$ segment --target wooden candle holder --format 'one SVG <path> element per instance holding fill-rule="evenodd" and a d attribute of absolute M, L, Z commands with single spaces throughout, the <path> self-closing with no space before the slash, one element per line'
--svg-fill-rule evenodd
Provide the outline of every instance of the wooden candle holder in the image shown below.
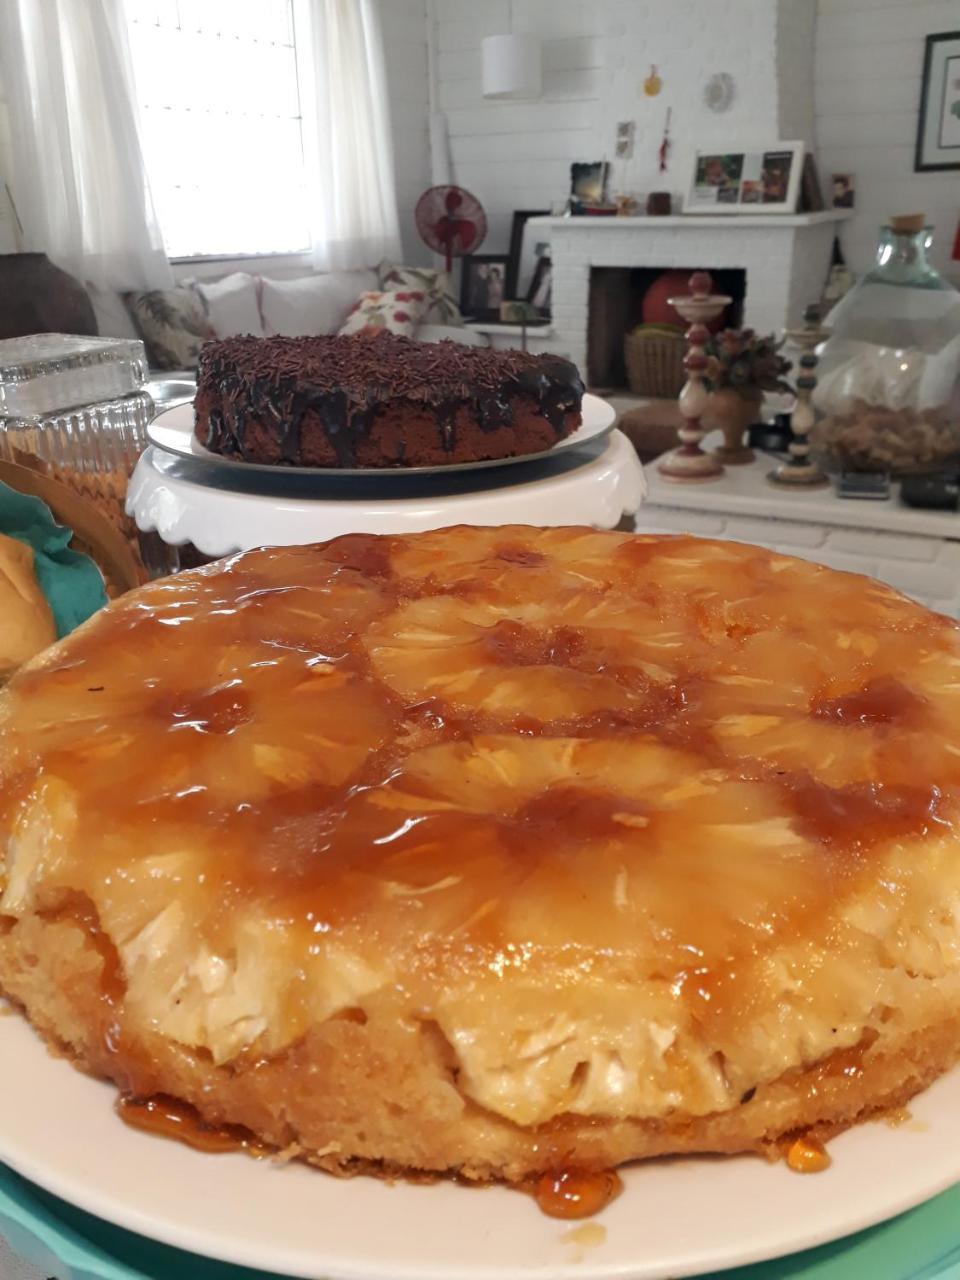
<path fill-rule="evenodd" d="M 815 350 L 830 334 L 820 325 L 820 307 L 812 305 L 805 309 L 803 329 L 787 330 L 785 334 L 788 340 L 800 347 L 802 353 L 799 360 L 800 372 L 797 378 L 797 399 L 791 418 L 793 437 L 788 447 L 789 458 L 768 474 L 767 479 L 772 484 L 785 487 L 821 488 L 829 483 L 828 477 L 810 458 L 809 433 L 816 421 L 811 397 L 817 382 L 815 371 L 819 358 Z"/>
<path fill-rule="evenodd" d="M 723 473 L 724 467 L 715 456 L 704 452 L 700 446 L 705 432 L 701 420 L 706 407 L 709 393 L 704 382 L 704 372 L 707 366 L 705 347 L 710 335 L 706 323 L 716 318 L 731 301 L 730 297 L 712 293 L 713 281 L 707 272 L 694 272 L 689 281 L 690 294 L 668 298 L 669 302 L 690 325 L 686 332 L 687 352 L 684 363 L 688 378 L 678 398 L 678 405 L 685 422 L 678 430 L 680 445 L 668 454 L 657 466 L 664 479 L 679 483 L 696 483 L 716 479 Z"/>

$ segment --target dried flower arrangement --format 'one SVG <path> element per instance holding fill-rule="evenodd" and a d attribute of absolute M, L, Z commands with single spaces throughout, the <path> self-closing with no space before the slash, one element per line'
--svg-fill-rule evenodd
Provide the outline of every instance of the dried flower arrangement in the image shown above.
<path fill-rule="evenodd" d="M 775 392 L 792 393 L 793 389 L 783 378 L 792 368 L 791 362 L 779 355 L 784 343 L 775 341 L 774 336 L 760 337 L 750 328 L 740 330 L 726 329 L 711 337 L 706 345 L 707 365 L 704 376 L 705 385 L 712 392 L 727 388 L 734 390 L 745 399 L 755 399 L 761 392 Z"/>

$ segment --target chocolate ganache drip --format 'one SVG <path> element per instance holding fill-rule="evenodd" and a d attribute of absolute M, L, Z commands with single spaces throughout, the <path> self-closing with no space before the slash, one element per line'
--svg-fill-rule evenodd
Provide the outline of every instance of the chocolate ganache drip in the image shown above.
<path fill-rule="evenodd" d="M 331 463 L 343 467 L 358 466 L 358 453 L 376 430 L 383 434 L 388 455 L 378 465 L 414 465 L 425 427 L 431 425 L 434 448 L 452 460 L 459 449 L 472 447 L 461 439 L 472 426 L 487 436 L 509 427 L 529 428 L 533 418 L 540 432 L 544 419 L 552 430 L 552 440 L 535 438 L 531 447 L 506 448 L 506 452 L 536 452 L 577 427 L 584 386 L 574 365 L 561 357 L 468 346 L 447 340 L 432 345 L 385 333 L 374 335 L 286 338 L 240 337 L 204 344 L 200 360 L 196 406 L 197 437 L 207 448 L 222 455 L 253 462 L 270 461 L 293 466 L 305 464 L 310 433 L 320 433 L 332 452 Z M 478 456 L 506 456 L 503 445 L 488 455 Z"/>

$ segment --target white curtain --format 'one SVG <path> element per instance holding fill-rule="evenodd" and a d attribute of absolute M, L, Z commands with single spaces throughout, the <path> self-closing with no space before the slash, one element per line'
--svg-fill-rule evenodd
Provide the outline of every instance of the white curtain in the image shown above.
<path fill-rule="evenodd" d="M 85 282 L 102 289 L 167 287 L 173 280 L 152 206 L 142 155 L 122 0 L 0 0 L 0 72 L 9 108 L 12 149 L 12 192 L 23 228 L 24 249 L 46 252 L 50 259 Z"/>
<path fill-rule="evenodd" d="M 400 244 L 383 48 L 375 0 L 296 0 L 294 9 L 313 258 L 318 270 L 339 270 L 371 266 L 383 259 L 400 260 Z"/>

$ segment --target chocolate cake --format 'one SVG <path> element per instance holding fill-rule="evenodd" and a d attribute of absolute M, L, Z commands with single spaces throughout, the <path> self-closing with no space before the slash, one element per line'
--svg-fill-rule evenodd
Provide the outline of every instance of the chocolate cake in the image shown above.
<path fill-rule="evenodd" d="M 429 344 L 385 333 L 377 335 L 263 338 L 239 337 L 205 344 L 200 355 L 196 401 L 196 439 L 209 450 L 240 461 L 295 466 L 354 467 L 397 467 L 460 463 L 545 451 L 579 427 L 583 385 L 574 364 L 557 356 L 468 346 L 451 341 Z"/>

